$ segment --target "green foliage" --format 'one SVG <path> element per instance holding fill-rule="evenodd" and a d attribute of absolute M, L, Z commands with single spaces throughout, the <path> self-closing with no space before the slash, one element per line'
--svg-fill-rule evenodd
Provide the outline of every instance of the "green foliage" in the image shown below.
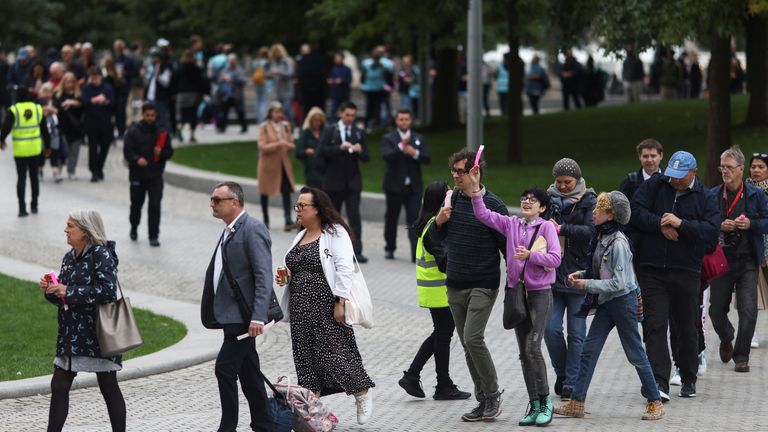
<path fill-rule="evenodd" d="M 44 0 L 2 0 L 0 4 L 0 16 L 5 18 L 0 26 L 0 39 L 6 49 L 11 50 L 24 44 L 56 43 L 61 34 L 61 28 L 56 18 L 63 9 L 62 5 Z"/>

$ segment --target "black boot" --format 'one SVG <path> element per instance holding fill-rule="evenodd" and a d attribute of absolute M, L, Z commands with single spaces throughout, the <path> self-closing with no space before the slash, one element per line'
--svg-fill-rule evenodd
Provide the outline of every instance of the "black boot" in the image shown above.
<path fill-rule="evenodd" d="M 22 203 L 19 203 L 19 210 L 18 217 L 26 217 L 30 214 L 26 211 L 26 205 L 24 202 L 20 202 Z"/>
<path fill-rule="evenodd" d="M 38 206 L 37 201 L 32 201 L 30 207 L 31 213 L 33 214 L 37 214 L 38 212 Z"/>

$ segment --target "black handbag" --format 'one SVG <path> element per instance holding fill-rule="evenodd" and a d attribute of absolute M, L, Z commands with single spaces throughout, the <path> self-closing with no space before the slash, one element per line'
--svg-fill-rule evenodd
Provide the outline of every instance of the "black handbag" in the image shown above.
<path fill-rule="evenodd" d="M 528 313 L 526 293 L 524 283 L 525 266 L 528 264 L 526 260 L 518 282 L 512 287 L 506 287 L 503 305 L 503 327 L 508 330 L 514 328 L 524 322 L 528 317 Z M 528 247 L 529 251 L 531 249 L 539 231 L 540 224 L 535 229 Z"/>
<path fill-rule="evenodd" d="M 222 266 L 237 303 L 241 315 L 246 323 L 251 322 L 252 313 L 252 309 L 243 296 L 239 285 L 236 280 L 232 275 L 228 266 L 226 256 L 226 250 L 222 247 Z M 284 316 L 276 295 L 273 288 L 271 291 L 271 297 L 267 315 L 267 320 L 265 324 L 273 321 L 276 323 L 283 319 Z"/>

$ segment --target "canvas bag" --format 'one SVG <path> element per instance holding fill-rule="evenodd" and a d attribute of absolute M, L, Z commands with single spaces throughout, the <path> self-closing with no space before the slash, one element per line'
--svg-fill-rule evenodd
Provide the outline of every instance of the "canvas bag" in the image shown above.
<path fill-rule="evenodd" d="M 326 432 L 334 430 L 338 422 L 338 418 L 330 410 L 312 391 L 297 385 L 292 385 L 287 376 L 280 376 L 274 386 L 279 392 L 283 394 L 292 408 L 294 417 L 293 431 L 297 432 Z"/>
<path fill-rule="evenodd" d="M 112 303 L 102 304 L 98 305 L 98 313 L 96 331 L 101 355 L 105 357 L 109 357 L 127 352 L 140 346 L 144 343 L 143 339 L 140 333 L 133 314 L 129 299 L 124 297 L 121 286 L 118 279 L 117 283 L 120 294 L 120 298 L 116 301 Z"/>
<path fill-rule="evenodd" d="M 359 325 L 365 328 L 372 328 L 374 324 L 373 317 L 373 305 L 367 285 L 360 267 L 355 256 L 354 260 L 355 268 L 352 277 L 352 285 L 349 296 L 345 305 L 345 323 L 350 326 Z"/>

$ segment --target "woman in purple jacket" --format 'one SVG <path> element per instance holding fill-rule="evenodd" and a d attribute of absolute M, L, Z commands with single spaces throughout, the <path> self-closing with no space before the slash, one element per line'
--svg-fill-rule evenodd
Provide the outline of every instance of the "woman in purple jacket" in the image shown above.
<path fill-rule="evenodd" d="M 560 244 L 553 224 L 539 217 L 549 205 L 549 198 L 545 191 L 535 187 L 527 189 L 521 194 L 520 200 L 523 217 L 502 215 L 491 211 L 486 208 L 481 195 L 479 170 L 475 166 L 468 174 L 470 184 L 473 185 L 472 203 L 475 216 L 485 225 L 498 231 L 506 237 L 507 277 L 507 287 L 514 287 L 518 282 L 522 282 L 526 290 L 528 307 L 528 319 L 515 328 L 524 377 L 530 401 L 527 413 L 519 422 L 520 426 L 534 425 L 543 426 L 551 422 L 553 411 L 553 404 L 548 385 L 546 364 L 541 352 L 541 342 L 552 307 L 551 286 L 555 279 L 555 269 L 560 265 L 561 257 Z"/>

